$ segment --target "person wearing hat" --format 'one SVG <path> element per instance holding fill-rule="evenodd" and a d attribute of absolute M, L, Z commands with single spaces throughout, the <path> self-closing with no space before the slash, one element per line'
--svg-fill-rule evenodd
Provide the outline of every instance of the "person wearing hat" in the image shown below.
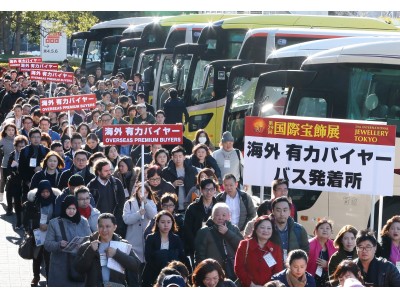
<path fill-rule="evenodd" d="M 185 281 L 184 280 L 182 276 L 173 274 L 172 275 L 168 275 L 164 277 L 162 284 L 162 287 L 186 287 Z"/>
<path fill-rule="evenodd" d="M 156 121 L 153 115 L 147 112 L 147 108 L 145 103 L 138 103 L 136 106 L 137 111 L 138 115 L 136 116 L 134 120 L 134 124 L 141 124 L 144 122 L 146 122 L 148 124 L 155 124 L 156 122 Z"/>
<path fill-rule="evenodd" d="M 75 190 L 79 187 L 81 186 L 85 186 L 85 182 L 82 176 L 78 174 L 74 174 L 69 178 L 68 182 L 68 186 L 62 190 L 61 194 L 57 196 L 55 200 L 54 211 L 54 217 L 56 217 L 60 216 L 61 212 L 61 204 L 64 199 L 69 195 L 74 195 Z M 94 207 L 95 207 L 95 202 L 92 194 L 90 193 L 89 192 L 90 200 L 90 205 Z"/>
<path fill-rule="evenodd" d="M 72 175 L 77 174 L 81 175 L 84 179 L 85 185 L 86 185 L 95 177 L 94 175 L 90 173 L 90 169 L 87 165 L 88 159 L 88 154 L 84 149 L 83 151 L 82 149 L 75 152 L 73 160 L 73 164 L 71 168 L 67 170 L 62 173 L 58 183 L 58 187 L 60 190 L 65 188 L 68 184 L 69 179 Z"/>
<path fill-rule="evenodd" d="M 70 278 L 70 269 L 73 262 L 73 254 L 61 251 L 76 237 L 85 237 L 90 235 L 91 231 L 87 219 L 81 216 L 78 209 L 78 204 L 74 195 L 68 195 L 61 204 L 61 211 L 60 218 L 54 218 L 50 220 L 46 237 L 44 244 L 44 248 L 50 253 L 50 268 L 47 280 L 49 287 L 79 287 L 84 286 L 84 277 L 82 277 L 82 281 L 75 281 Z"/>
<path fill-rule="evenodd" d="M 57 189 L 52 187 L 48 180 L 41 180 L 37 187 L 29 192 L 27 198 L 27 203 L 25 204 L 24 219 L 23 223 L 26 230 L 33 234 L 33 230 L 38 229 L 43 232 L 47 231 L 49 222 L 52 217 L 54 208 L 54 202 L 56 198 L 61 192 Z M 45 250 L 40 246 L 35 249 L 35 254 L 32 264 L 34 277 L 31 283 L 31 286 L 37 286 L 40 279 L 40 268 L 43 259 L 45 263 L 46 277 L 48 277 L 49 271 L 49 267 L 50 253 Z"/>
<path fill-rule="evenodd" d="M 221 178 L 218 178 L 221 185 L 222 179 L 225 175 L 225 174 L 232 173 L 242 186 L 243 176 L 242 178 L 243 170 L 243 156 L 239 149 L 236 149 L 233 147 L 234 139 L 230 131 L 225 131 L 222 136 L 220 145 L 220 149 L 214 151 L 212 155 L 216 160 L 221 171 Z"/>

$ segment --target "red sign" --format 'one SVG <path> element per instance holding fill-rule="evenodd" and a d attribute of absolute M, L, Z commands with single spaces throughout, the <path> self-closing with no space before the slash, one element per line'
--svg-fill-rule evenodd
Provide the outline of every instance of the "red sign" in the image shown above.
<path fill-rule="evenodd" d="M 30 57 L 26 58 L 9 58 L 9 67 L 21 67 L 19 66 L 23 63 L 38 63 L 42 62 L 42 58 L 40 57 Z"/>
<path fill-rule="evenodd" d="M 52 71 L 44 70 L 31 70 L 30 75 L 30 79 L 33 80 L 43 80 L 51 82 L 53 82 L 74 83 L 74 73 L 72 72 Z"/>
<path fill-rule="evenodd" d="M 22 72 L 29 71 L 34 69 L 49 70 L 58 70 L 58 64 L 56 63 L 21 63 L 20 66 L 20 71 L 24 71 Z"/>
<path fill-rule="evenodd" d="M 103 127 L 103 143 L 106 145 L 121 145 L 144 144 L 161 144 L 163 145 L 170 144 L 174 145 L 183 143 L 183 129 L 182 124 L 164 124 L 160 125 L 154 124 L 139 124 L 137 125 L 127 124 L 125 125 L 112 125 Z"/>
<path fill-rule="evenodd" d="M 367 122 L 357 121 L 357 122 L 342 120 L 334 121 L 331 119 L 309 119 L 286 116 L 285 118 L 279 117 L 259 118 L 261 117 L 246 117 L 245 124 L 245 136 L 253 136 L 290 139 L 299 140 L 306 140 L 330 142 L 385 145 L 394 146 L 396 135 L 396 127 L 393 125 L 376 124 L 376 122 Z"/>
<path fill-rule="evenodd" d="M 84 109 L 88 109 L 95 108 L 97 99 L 95 94 L 84 94 L 82 95 L 64 96 L 60 97 L 44 98 L 40 99 L 40 110 L 42 113 L 51 112 L 55 112 L 73 110 Z"/>

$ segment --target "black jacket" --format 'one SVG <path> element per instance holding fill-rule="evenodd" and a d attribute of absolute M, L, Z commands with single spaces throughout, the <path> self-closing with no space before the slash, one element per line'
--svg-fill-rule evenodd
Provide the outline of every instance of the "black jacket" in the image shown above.
<path fill-rule="evenodd" d="M 203 222 L 206 223 L 211 214 L 211 209 L 206 213 L 204 208 L 202 196 L 197 199 L 189 205 L 185 213 L 184 224 L 184 235 L 186 251 L 188 255 L 193 255 L 195 248 L 195 238 L 198 230 L 202 228 Z M 214 197 L 213 202 L 213 206 L 217 203 L 216 199 Z"/>
<path fill-rule="evenodd" d="M 125 202 L 125 195 L 123 186 L 120 180 L 112 176 L 111 175 L 110 182 L 111 182 L 115 197 L 115 204 L 114 209 L 109 213 L 113 213 L 117 220 L 117 226 L 116 233 L 125 238 L 126 232 L 126 225 L 123 220 L 122 215 Z M 109 199 L 103 199 L 99 192 L 99 189 L 101 184 L 98 180 L 98 177 L 94 177 L 87 185 L 90 191 L 93 196 L 97 207 L 99 201 L 109 201 Z"/>
<path fill-rule="evenodd" d="M 193 166 L 201 169 L 206 168 L 212 168 L 214 171 L 217 178 L 221 178 L 221 171 L 215 158 L 210 155 L 206 156 L 204 164 L 200 164 L 199 160 L 196 155 L 192 154 L 190 157 L 191 163 Z"/>
<path fill-rule="evenodd" d="M 161 246 L 161 236 L 159 232 L 155 232 L 147 236 L 145 244 L 145 256 L 146 264 L 143 272 L 142 285 L 148 287 L 153 285 L 162 268 L 166 267 L 171 260 L 176 260 L 180 261 L 185 264 L 190 271 L 190 266 L 187 258 L 185 255 L 183 246 L 179 236 L 171 232 L 169 234 L 169 250 L 160 250 Z"/>
<path fill-rule="evenodd" d="M 358 258 L 353 261 L 359 266 L 361 271 L 365 284 L 371 283 L 375 287 L 400 287 L 400 274 L 396 267 L 392 263 L 381 257 L 374 257 L 371 262 L 368 269 L 368 273 L 364 273 L 362 265 Z"/>
<path fill-rule="evenodd" d="M 192 167 L 191 162 L 189 159 L 185 159 L 184 162 L 184 167 L 185 173 L 184 180 L 185 196 L 187 195 L 192 187 L 195 186 L 196 182 L 197 169 L 193 166 Z M 162 174 L 161 176 L 163 179 L 172 183 L 178 179 L 178 177 L 175 164 L 172 160 L 170 160 L 167 166 L 162 170 Z M 176 194 L 179 195 L 179 187 L 176 187 L 175 190 Z"/>
<path fill-rule="evenodd" d="M 66 187 L 68 186 L 68 181 L 70 177 L 76 173 L 74 169 L 75 167 L 73 164 L 70 169 L 63 172 L 62 173 L 58 182 L 58 189 L 62 190 Z M 86 186 L 94 177 L 96 176 L 89 172 L 91 171 L 87 165 L 85 172 L 84 181 Z"/>
<path fill-rule="evenodd" d="M 37 146 L 39 147 L 37 156 L 36 161 L 36 166 L 34 167 L 30 167 L 30 159 L 33 158 L 34 152 L 33 146 L 32 145 L 28 145 L 22 149 L 20 154 L 18 170 L 21 177 L 24 182 L 26 182 L 30 183 L 31 180 L 35 172 L 35 170 L 34 172 L 35 167 L 39 166 L 41 162 L 47 154 L 49 151 L 49 149 L 41 145 Z"/>
<path fill-rule="evenodd" d="M 91 242 L 98 239 L 98 232 L 95 232 L 92 236 L 91 234 L 89 241 L 85 242 L 79 249 L 74 262 L 75 268 L 78 272 L 85 274 L 85 287 L 103 287 L 102 270 L 100 263 L 99 251 L 94 251 L 90 245 Z M 134 272 L 137 272 L 140 265 L 140 261 L 132 249 L 128 255 L 118 250 L 113 258 L 127 270 Z M 110 281 L 127 286 L 126 279 L 126 275 L 117 271 L 110 269 Z M 124 240 L 115 233 L 112 238 L 113 241 L 118 241 L 128 243 L 128 241 Z"/>
<path fill-rule="evenodd" d="M 84 121 L 83 120 L 83 119 L 79 114 L 75 113 L 74 114 L 72 118 L 72 124 L 76 126 L 77 126 Z"/>
<path fill-rule="evenodd" d="M 182 119 L 183 113 L 185 116 L 185 122 L 186 124 L 189 120 L 189 116 L 185 103 L 179 98 L 173 98 L 175 99 L 168 98 L 165 102 L 163 108 L 166 117 L 165 120 L 165 124 L 170 124 L 183 123 Z"/>

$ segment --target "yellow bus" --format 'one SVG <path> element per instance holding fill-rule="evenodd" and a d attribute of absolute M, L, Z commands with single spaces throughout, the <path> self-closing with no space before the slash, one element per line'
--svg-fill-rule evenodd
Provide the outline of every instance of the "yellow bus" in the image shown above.
<path fill-rule="evenodd" d="M 267 27 L 295 28 L 324 29 L 332 28 L 339 29 L 396 31 L 400 29 L 376 19 L 352 17 L 318 16 L 284 15 L 259 15 L 255 16 L 243 16 L 216 22 L 212 26 L 204 28 L 200 36 L 197 49 L 192 47 L 192 53 L 184 50 L 190 48 L 184 45 L 175 47 L 175 55 L 190 58 L 190 64 L 177 58 L 177 63 L 185 68 L 181 73 L 185 80 L 178 78 L 177 87 L 178 91 L 185 101 L 190 116 L 185 135 L 190 139 L 194 139 L 195 132 L 199 129 L 206 129 L 213 143 L 218 143 L 220 139 L 226 99 L 217 97 L 214 88 L 219 81 L 225 81 L 229 75 L 229 70 L 221 70 L 217 73 L 213 72 L 208 75 L 204 72 L 212 72 L 207 66 L 213 61 L 225 59 L 236 59 L 238 55 L 247 32 L 251 29 Z M 207 47 L 201 50 L 202 45 L 206 43 Z"/>
<path fill-rule="evenodd" d="M 126 38 L 122 39 L 117 48 L 114 61 L 112 74 L 114 75 L 119 72 L 124 72 L 126 78 L 133 78 L 134 74 L 147 67 L 146 63 L 149 60 L 142 60 L 143 64 L 139 66 L 139 61 L 141 53 L 146 50 L 164 47 L 171 27 L 178 24 L 201 23 L 210 23 L 230 17 L 237 16 L 236 14 L 186 14 L 188 15 L 183 15 L 164 17 L 158 19 L 145 25 L 139 38 Z M 123 31 L 123 37 L 126 37 L 138 31 L 138 26 L 133 26 Z M 185 42 L 185 36 L 177 34 L 170 37 L 170 41 L 173 37 L 176 41 L 174 44 Z"/>

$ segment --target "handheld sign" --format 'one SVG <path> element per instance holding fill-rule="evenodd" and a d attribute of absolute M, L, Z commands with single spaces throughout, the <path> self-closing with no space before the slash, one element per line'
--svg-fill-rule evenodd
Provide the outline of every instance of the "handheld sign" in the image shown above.
<path fill-rule="evenodd" d="M 33 80 L 43 80 L 53 82 L 74 83 L 74 73 L 72 72 L 52 71 L 53 70 L 31 70 L 30 75 L 30 79 Z"/>
<path fill-rule="evenodd" d="M 394 166 L 396 127 L 392 125 L 387 125 L 383 123 L 341 120 L 337 119 L 315 119 L 299 117 L 280 116 L 264 118 L 254 117 L 246 117 L 245 124 L 245 157 L 244 183 L 253 185 L 268 186 L 274 179 L 283 178 L 287 180 L 292 188 L 333 192 L 346 192 L 358 194 L 381 195 L 393 195 Z"/>
<path fill-rule="evenodd" d="M 95 94 L 84 94 L 82 95 L 64 96 L 60 97 L 44 98 L 40 99 L 40 110 L 42 113 L 53 112 L 67 111 L 72 110 L 86 109 L 90 109 L 95 108 L 97 99 Z"/>
<path fill-rule="evenodd" d="M 42 58 L 40 57 L 28 57 L 24 58 L 9 58 L 9 67 L 21 67 L 19 66 L 23 63 L 40 63 L 42 62 Z"/>
<path fill-rule="evenodd" d="M 58 69 L 58 64 L 56 63 L 21 63 L 20 66 L 20 71 L 27 72 L 25 71 L 30 71 L 35 69 L 48 70 L 52 70 L 57 71 Z"/>
<path fill-rule="evenodd" d="M 144 144 L 183 144 L 183 124 L 137 124 L 139 125 L 128 124 L 124 125 L 111 125 L 103 127 L 103 144 L 108 145 L 128 145 L 137 144 L 141 145 L 141 173 L 142 199 L 144 199 Z M 143 200 L 142 202 L 141 209 L 145 208 Z M 144 220 L 144 214 L 140 217 Z"/>
<path fill-rule="evenodd" d="M 130 145 L 134 144 L 138 145 L 151 144 L 160 144 L 164 145 L 169 144 L 183 144 L 183 129 L 182 124 L 136 124 L 138 125 L 129 124 L 127 125 L 111 125 L 103 127 L 103 144 L 108 145 Z"/>

